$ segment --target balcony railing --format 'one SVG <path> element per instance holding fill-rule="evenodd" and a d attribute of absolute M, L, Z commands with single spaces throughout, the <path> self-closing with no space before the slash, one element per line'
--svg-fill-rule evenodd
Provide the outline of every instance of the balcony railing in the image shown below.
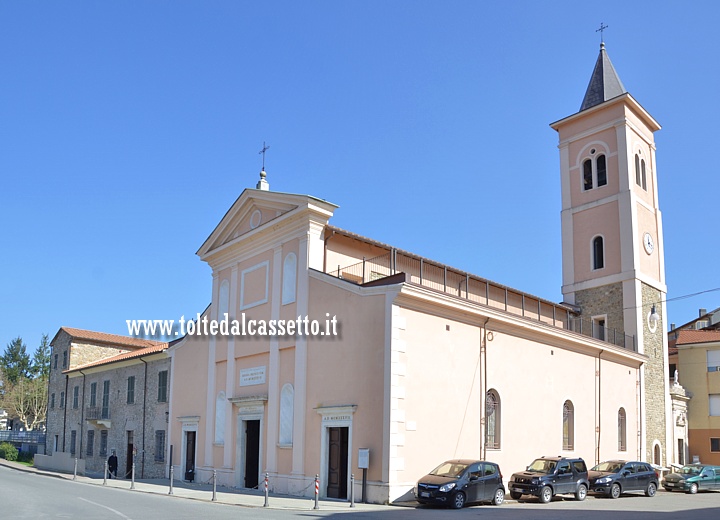
<path fill-rule="evenodd" d="M 635 337 L 616 330 L 598 326 L 590 320 L 579 317 L 566 306 L 560 305 L 554 303 L 428 260 L 393 249 L 389 252 L 345 267 L 338 266 L 337 270 L 329 271 L 328 274 L 360 285 L 378 280 L 401 272 L 405 273 L 407 282 L 416 284 L 451 295 L 527 318 L 538 320 L 549 325 L 592 337 L 632 351 L 637 351 Z"/>
<path fill-rule="evenodd" d="M 99 420 L 110 419 L 110 412 L 109 408 L 105 407 L 87 407 L 85 413 L 85 420 Z"/>

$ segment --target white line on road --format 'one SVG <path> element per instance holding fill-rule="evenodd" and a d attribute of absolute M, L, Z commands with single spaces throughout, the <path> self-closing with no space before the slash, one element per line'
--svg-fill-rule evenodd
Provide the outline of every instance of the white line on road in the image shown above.
<path fill-rule="evenodd" d="M 129 517 L 114 509 L 107 506 L 90 501 L 81 497 L 78 497 L 78 499 L 108 510 L 114 513 L 127 520 L 131 520 L 130 517 Z"/>

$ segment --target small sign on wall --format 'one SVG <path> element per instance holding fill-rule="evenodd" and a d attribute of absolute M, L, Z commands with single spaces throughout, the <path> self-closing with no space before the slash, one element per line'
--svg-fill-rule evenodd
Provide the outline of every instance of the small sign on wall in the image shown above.
<path fill-rule="evenodd" d="M 358 448 L 358 469 L 369 469 L 369 448 Z"/>
<path fill-rule="evenodd" d="M 263 384 L 266 382 L 266 366 L 261 366 L 259 367 L 249 368 L 240 370 L 239 386 L 249 386 Z"/>

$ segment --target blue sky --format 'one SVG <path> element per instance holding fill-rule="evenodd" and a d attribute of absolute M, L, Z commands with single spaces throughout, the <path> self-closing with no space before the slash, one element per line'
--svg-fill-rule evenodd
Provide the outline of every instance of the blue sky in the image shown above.
<path fill-rule="evenodd" d="M 210 301 L 211 270 L 194 254 L 242 190 L 257 183 L 263 140 L 270 146 L 265 163 L 271 190 L 311 194 L 339 205 L 332 224 L 549 299 L 561 301 L 560 197 L 557 134 L 547 125 L 578 111 L 600 47 L 597 27 L 604 21 L 606 48 L 626 88 L 664 127 L 656 135 L 660 201 L 664 221 L 668 299 L 719 287 L 715 167 L 720 113 L 720 69 L 716 55 L 719 6 L 714 2 L 627 2 L 325 1 L 173 1 L 136 2 L 0 2 L 0 245 L 0 348 L 19 335 L 33 351 L 45 331 L 52 337 L 62 325 L 125 335 L 127 318 L 172 319 L 202 311 Z M 682 323 L 696 317 L 698 308 L 720 307 L 720 291 L 669 303 L 669 321 Z"/>

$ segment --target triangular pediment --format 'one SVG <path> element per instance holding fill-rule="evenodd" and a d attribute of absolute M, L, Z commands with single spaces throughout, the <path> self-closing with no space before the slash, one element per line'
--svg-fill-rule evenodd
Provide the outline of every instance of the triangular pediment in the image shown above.
<path fill-rule="evenodd" d="M 243 236 L 248 236 L 265 228 L 271 223 L 296 210 L 301 206 L 306 207 L 311 200 L 328 207 L 331 213 L 336 206 L 309 196 L 266 191 L 262 190 L 246 189 L 228 211 L 212 233 L 198 251 L 197 254 L 202 257 L 233 242 L 241 240 Z"/>

